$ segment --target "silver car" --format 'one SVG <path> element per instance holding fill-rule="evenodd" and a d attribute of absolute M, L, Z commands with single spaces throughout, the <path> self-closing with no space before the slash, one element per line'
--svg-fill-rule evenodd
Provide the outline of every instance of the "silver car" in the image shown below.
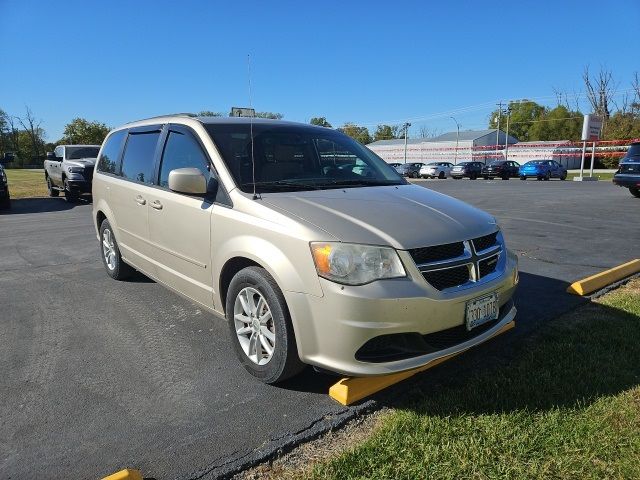
<path fill-rule="evenodd" d="M 509 251 L 495 218 L 465 203 L 408 182 L 371 151 L 337 130 L 294 123 L 261 119 L 170 116 L 130 123 L 111 132 L 101 148 L 93 181 L 93 214 L 101 255 L 107 274 L 119 280 L 137 270 L 226 320 L 237 356 L 249 372 L 268 384 L 281 381 L 301 371 L 306 364 L 345 375 L 368 376 L 408 370 L 483 342 L 513 320 L 516 313 L 512 298 L 518 280 L 517 257 Z"/>

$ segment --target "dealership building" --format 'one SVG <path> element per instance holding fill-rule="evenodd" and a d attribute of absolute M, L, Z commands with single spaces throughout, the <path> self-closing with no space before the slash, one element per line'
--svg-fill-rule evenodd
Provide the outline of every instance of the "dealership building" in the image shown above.
<path fill-rule="evenodd" d="M 545 141 L 519 142 L 517 138 L 508 135 L 502 130 L 490 129 L 486 130 L 470 130 L 458 132 L 450 132 L 431 138 L 407 139 L 407 147 L 406 158 L 407 162 L 427 162 L 444 161 L 454 163 L 471 160 L 475 161 L 488 162 L 495 159 L 502 160 L 506 157 L 521 164 L 529 160 L 548 159 L 556 160 L 567 168 L 580 168 L 581 151 L 571 141 Z M 404 139 L 377 140 L 366 146 L 389 163 L 404 163 L 405 146 Z M 508 140 L 508 148 L 504 147 Z"/>

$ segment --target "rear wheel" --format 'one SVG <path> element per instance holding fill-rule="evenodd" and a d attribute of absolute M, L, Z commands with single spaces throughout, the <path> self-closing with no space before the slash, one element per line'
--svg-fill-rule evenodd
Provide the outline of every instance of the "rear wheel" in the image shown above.
<path fill-rule="evenodd" d="M 483 177 L 485 180 L 489 180 L 491 178 L 487 175 L 483 175 L 485 176 Z"/>
<path fill-rule="evenodd" d="M 477 178 L 477 174 L 475 173 L 471 173 L 470 175 L 470 179 L 473 180 L 475 180 Z"/>
<path fill-rule="evenodd" d="M 240 271 L 231 280 L 226 301 L 226 315 L 236 353 L 241 363 L 247 371 L 265 383 L 271 384 L 283 381 L 301 372 L 305 367 L 298 357 L 297 347 L 289 312 L 282 292 L 271 275 L 265 269 L 252 265 Z"/>
<path fill-rule="evenodd" d="M 640 188 L 636 187 L 630 187 L 629 190 L 632 195 L 637 198 L 640 198 Z"/>
<path fill-rule="evenodd" d="M 561 182 L 562 181 L 565 181 L 567 177 L 567 172 L 563 172 L 560 177 Z"/>
<path fill-rule="evenodd" d="M 550 171 L 549 173 L 548 171 L 544 177 L 544 180 L 547 181 L 549 181 L 551 177 Z"/>
<path fill-rule="evenodd" d="M 59 195 L 59 190 L 53 187 L 53 185 L 49 176 L 47 174 L 46 178 L 48 193 L 50 197 L 58 197 Z"/>
<path fill-rule="evenodd" d="M 444 171 L 441 171 L 438 176 L 439 179 L 445 179 L 446 177 Z"/>
<path fill-rule="evenodd" d="M 526 176 L 520 176 L 520 180 L 525 181 L 526 181 Z"/>
<path fill-rule="evenodd" d="M 510 176 L 509 178 L 509 174 L 505 174 L 502 176 L 502 180 L 509 180 Z"/>
<path fill-rule="evenodd" d="M 112 228 L 107 220 L 104 220 L 100 226 L 100 248 L 102 260 L 106 270 L 109 276 L 117 280 L 122 280 L 130 276 L 133 272 L 133 268 L 123 262 L 121 256 L 117 242 Z"/>

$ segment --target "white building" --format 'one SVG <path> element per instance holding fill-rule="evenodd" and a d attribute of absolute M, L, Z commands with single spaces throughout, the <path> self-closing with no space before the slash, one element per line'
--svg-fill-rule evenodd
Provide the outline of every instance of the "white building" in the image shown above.
<path fill-rule="evenodd" d="M 457 132 L 450 132 L 431 138 L 407 139 L 407 162 L 419 162 L 448 161 L 454 163 L 467 160 L 486 161 L 497 158 L 504 158 L 504 148 L 507 137 L 505 132 L 494 129 L 486 130 L 469 130 Z M 380 140 L 366 145 L 374 152 L 389 163 L 404 163 L 404 139 L 394 139 L 392 140 Z M 509 145 L 515 144 L 519 139 L 509 135 L 508 140 Z M 499 146 L 496 152 L 496 142 Z"/>

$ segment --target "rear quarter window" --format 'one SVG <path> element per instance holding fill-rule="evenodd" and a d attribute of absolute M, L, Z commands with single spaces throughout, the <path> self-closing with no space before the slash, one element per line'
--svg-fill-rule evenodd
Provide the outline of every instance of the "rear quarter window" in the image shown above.
<path fill-rule="evenodd" d="M 118 164 L 123 140 L 126 134 L 125 130 L 115 132 L 107 138 L 104 145 L 97 164 L 97 171 L 105 173 L 116 174 L 118 169 Z"/>

